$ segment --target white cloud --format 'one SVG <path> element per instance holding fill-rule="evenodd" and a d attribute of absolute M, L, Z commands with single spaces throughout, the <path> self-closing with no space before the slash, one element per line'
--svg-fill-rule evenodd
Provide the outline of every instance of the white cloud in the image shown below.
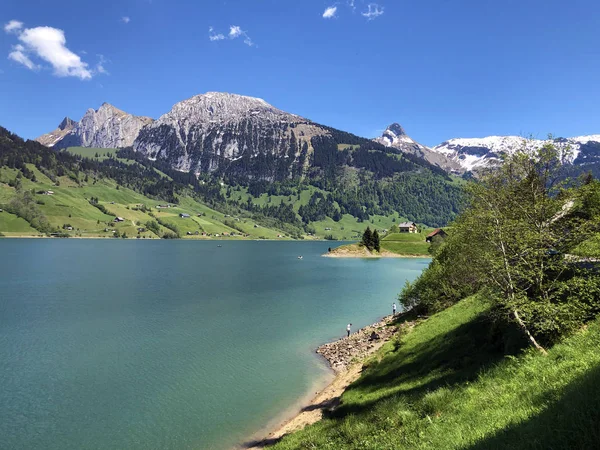
<path fill-rule="evenodd" d="M 98 54 L 97 56 L 98 58 L 98 62 L 95 67 L 95 72 L 99 74 L 109 75 L 109 72 L 106 70 L 105 65 L 108 61 L 102 54 Z"/>
<path fill-rule="evenodd" d="M 123 16 L 121 19 L 122 22 L 126 24 L 127 24 L 131 21 L 130 17 L 126 16 Z"/>
<path fill-rule="evenodd" d="M 243 42 L 247 45 L 252 47 L 256 45 L 249 36 L 246 31 L 242 30 L 240 26 L 235 25 L 231 25 L 227 38 L 231 40 L 236 39 L 240 37 L 244 38 Z M 216 33 L 213 27 L 209 27 L 209 41 L 218 41 L 226 39 L 226 36 L 221 33 Z"/>
<path fill-rule="evenodd" d="M 213 26 L 209 27 L 209 40 L 212 41 L 217 41 L 224 40 L 225 38 L 225 36 L 221 33 L 215 33 Z"/>
<path fill-rule="evenodd" d="M 23 23 L 19 21 L 16 20 L 12 20 L 5 24 L 4 29 L 6 33 L 17 33 L 22 29 L 23 25 Z"/>
<path fill-rule="evenodd" d="M 327 8 L 326 8 L 322 16 L 323 18 L 327 19 L 334 18 L 336 14 L 337 10 L 337 6 L 332 6 Z"/>
<path fill-rule="evenodd" d="M 39 67 L 31 61 L 31 60 L 26 54 L 26 50 L 22 45 L 18 44 L 13 47 L 13 51 L 9 53 L 8 58 L 23 65 L 31 70 L 37 70 Z"/>
<path fill-rule="evenodd" d="M 83 62 L 79 56 L 67 48 L 65 35 L 63 30 L 45 26 L 23 29 L 22 23 L 14 24 L 18 21 L 12 21 L 4 27 L 7 33 L 16 33 L 21 44 L 15 45 L 9 55 L 10 59 L 19 63 L 31 70 L 35 70 L 41 66 L 33 62 L 32 57 L 36 57 L 50 64 L 54 70 L 54 75 L 62 77 L 73 76 L 83 80 L 93 78 L 87 63 Z"/>
<path fill-rule="evenodd" d="M 229 35 L 230 39 L 234 39 L 242 35 L 243 33 L 243 32 L 239 26 L 231 26 L 230 29 Z"/>
<path fill-rule="evenodd" d="M 384 12 L 384 8 L 379 5 L 375 3 L 372 3 L 368 5 L 368 11 L 361 13 L 361 14 L 369 20 L 373 20 L 385 13 Z"/>
<path fill-rule="evenodd" d="M 348 5 L 353 11 L 353 13 L 356 9 L 355 2 L 355 0 L 350 0 L 348 1 Z"/>

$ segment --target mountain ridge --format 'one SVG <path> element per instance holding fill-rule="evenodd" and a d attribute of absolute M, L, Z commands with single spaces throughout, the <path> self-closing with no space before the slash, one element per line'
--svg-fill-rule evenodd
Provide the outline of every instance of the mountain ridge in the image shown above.
<path fill-rule="evenodd" d="M 104 102 L 97 110 L 89 108 L 79 122 L 75 122 L 68 118 L 63 119 L 57 130 L 34 139 L 42 144 L 59 149 L 75 146 L 105 148 L 130 147 L 142 128 L 154 120 L 149 117 L 132 115 L 108 103 Z"/>

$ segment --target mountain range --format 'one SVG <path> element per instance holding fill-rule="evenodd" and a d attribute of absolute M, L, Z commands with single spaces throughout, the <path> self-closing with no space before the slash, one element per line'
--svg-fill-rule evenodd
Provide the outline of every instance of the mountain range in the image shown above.
<path fill-rule="evenodd" d="M 261 99 L 227 93 L 210 92 L 176 103 L 171 110 L 156 120 L 147 117 L 131 115 L 105 102 L 98 110 L 89 109 L 78 123 L 66 117 L 57 129 L 36 139 L 39 143 L 56 148 L 65 148 L 74 146 L 108 148 L 130 147 L 151 159 L 161 159 L 177 170 L 192 171 L 197 174 L 215 171 L 271 180 L 307 175 L 315 161 L 315 147 L 333 145 L 355 149 L 357 138 L 363 146 L 366 140 L 313 122 L 307 119 L 278 109 Z M 461 138 L 451 139 L 433 147 L 427 147 L 412 139 L 398 123 L 393 123 L 374 142 L 385 148 L 400 150 L 403 154 L 414 156 L 442 169 L 446 172 L 460 175 L 469 172 L 474 172 L 499 162 L 503 154 L 510 153 L 523 146 L 524 138 L 517 136 L 493 136 L 481 138 Z M 577 167 L 600 163 L 600 134 L 568 138 L 554 138 L 555 144 L 571 147 L 572 156 L 568 162 Z M 528 140 L 528 145 L 541 146 L 545 140 Z"/>

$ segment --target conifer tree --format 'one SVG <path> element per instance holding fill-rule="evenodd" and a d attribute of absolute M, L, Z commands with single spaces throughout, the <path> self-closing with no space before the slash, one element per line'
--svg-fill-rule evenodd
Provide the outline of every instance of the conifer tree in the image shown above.
<path fill-rule="evenodd" d="M 380 239 L 379 234 L 377 230 L 374 230 L 372 236 L 372 244 L 374 249 L 378 252 L 380 251 Z"/>
<path fill-rule="evenodd" d="M 373 236 L 370 227 L 367 227 L 363 234 L 362 239 L 362 244 L 370 250 L 374 249 L 373 248 Z"/>

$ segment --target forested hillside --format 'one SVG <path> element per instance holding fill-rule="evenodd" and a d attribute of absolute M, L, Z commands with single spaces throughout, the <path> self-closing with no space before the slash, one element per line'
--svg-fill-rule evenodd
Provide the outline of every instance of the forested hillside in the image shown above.
<path fill-rule="evenodd" d="M 8 214 L 12 211 L 39 232 L 66 234 L 58 220 L 50 220 L 51 226 L 39 218 L 56 215 L 58 210 L 45 207 L 44 203 L 52 203 L 57 197 L 42 196 L 47 190 L 56 190 L 58 195 L 66 186 L 88 203 L 91 195 L 99 205 L 112 202 L 112 195 L 95 195 L 92 191 L 102 185 L 107 190 L 127 190 L 139 196 L 130 203 L 156 206 L 161 202 L 180 207 L 183 214 L 196 213 L 180 206 L 188 200 L 216 212 L 214 220 L 225 226 L 222 231 L 229 233 L 240 227 L 234 222 L 244 220 L 253 222 L 251 229 L 241 228 L 237 233 L 257 237 L 324 237 L 332 239 L 352 239 L 362 234 L 367 225 L 388 229 L 396 222 L 407 219 L 434 226 L 447 223 L 459 211 L 462 200 L 462 182 L 450 180 L 436 168 L 428 168 L 386 149 L 386 153 L 374 153 L 361 147 L 366 140 L 344 133 L 342 137 L 352 143 L 340 150 L 330 141 L 316 145 L 316 163 L 309 177 L 276 181 L 259 180 L 233 174 L 215 172 L 201 175 L 175 170 L 165 161 L 152 161 L 130 148 L 120 149 L 71 148 L 66 151 L 51 150 L 34 141 L 26 141 L 4 129 L 0 129 L 0 182 L 3 187 L 0 202 Z M 105 227 L 88 224 L 78 229 L 99 234 Z M 270 234 L 254 229 L 254 225 L 274 231 Z M 201 232 L 202 226 L 183 231 Z M 22 205 L 16 209 L 14 198 L 20 199 Z M 347 165 L 356 160 L 362 168 Z M 394 167 L 395 173 L 389 177 L 388 167 Z M 153 213 L 165 214 L 162 210 Z"/>

